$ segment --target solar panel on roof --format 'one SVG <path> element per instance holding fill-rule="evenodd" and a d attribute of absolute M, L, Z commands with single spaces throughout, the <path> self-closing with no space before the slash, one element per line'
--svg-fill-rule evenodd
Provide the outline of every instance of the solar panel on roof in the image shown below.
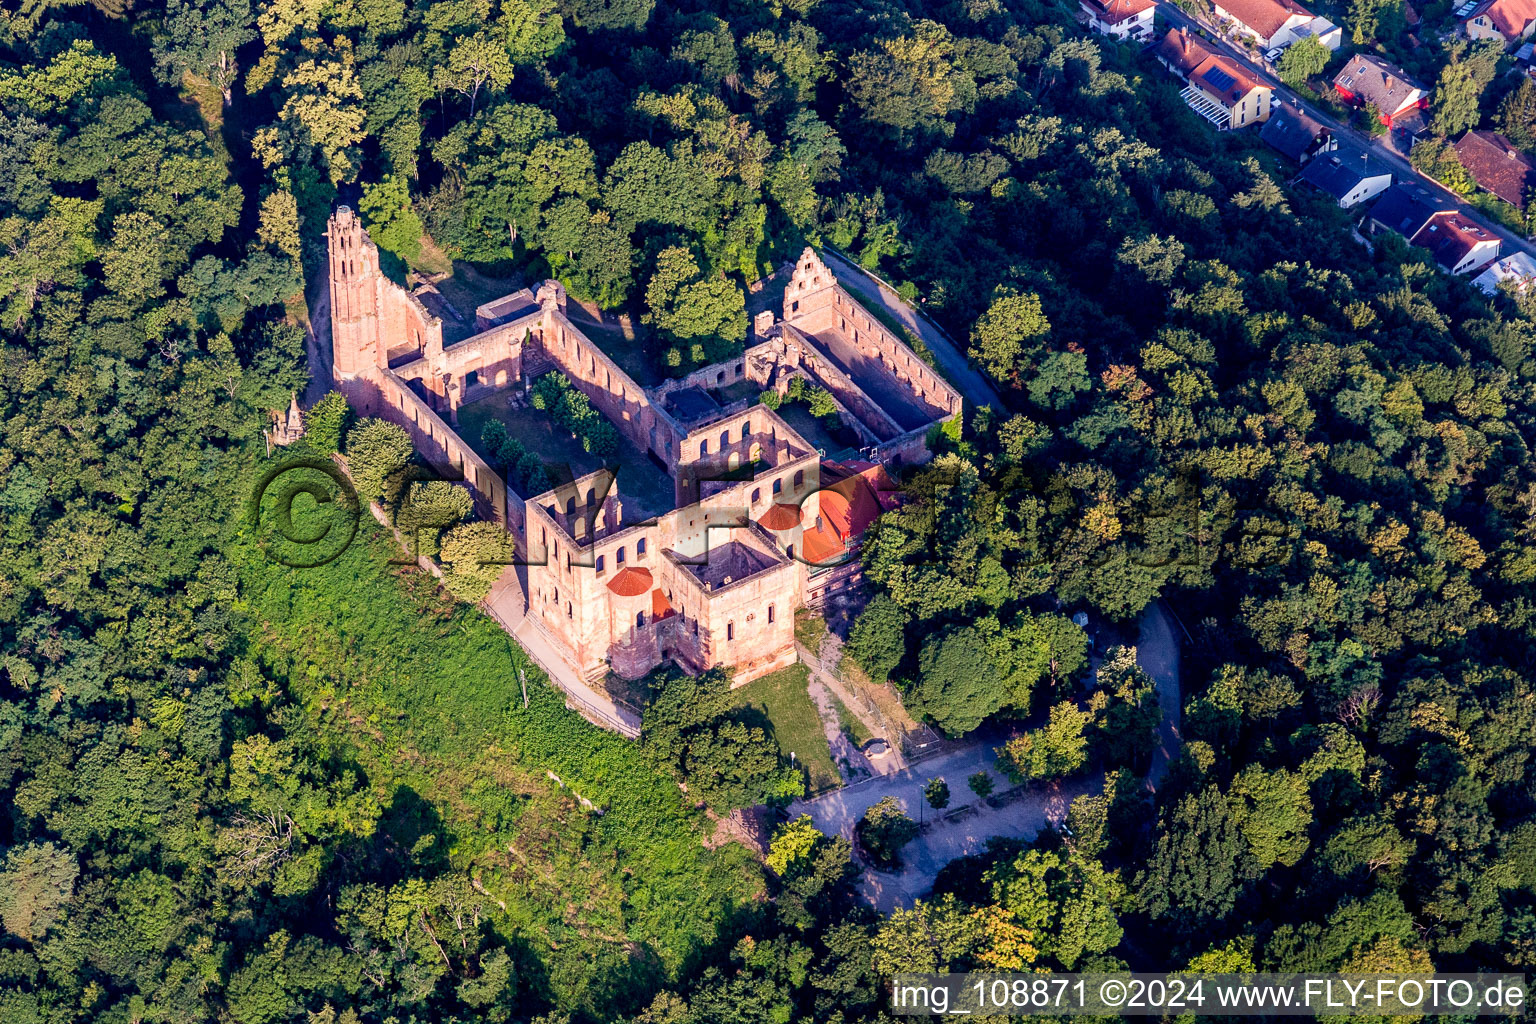
<path fill-rule="evenodd" d="M 1230 74 L 1219 68 L 1212 68 L 1205 73 L 1204 77 L 1208 83 L 1220 91 L 1224 91 L 1234 86 L 1237 82 Z"/>

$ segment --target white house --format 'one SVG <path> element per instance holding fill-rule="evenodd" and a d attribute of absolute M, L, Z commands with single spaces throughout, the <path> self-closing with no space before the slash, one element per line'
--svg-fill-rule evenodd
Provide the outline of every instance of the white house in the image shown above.
<path fill-rule="evenodd" d="M 1147 39 L 1151 35 L 1156 4 L 1154 0 L 1080 0 L 1080 9 L 1088 28 L 1095 32 L 1123 40 L 1136 40 Z"/>
<path fill-rule="evenodd" d="M 1380 195 L 1393 183 L 1391 169 L 1371 158 L 1367 152 L 1354 145 L 1339 145 L 1334 152 L 1321 154 L 1306 164 L 1298 179 L 1332 197 L 1340 208 L 1347 209 Z"/>
<path fill-rule="evenodd" d="M 1254 39 L 1263 50 L 1292 43 L 1305 34 L 1315 35 L 1331 49 L 1336 48 L 1342 38 L 1341 32 L 1330 22 L 1317 16 L 1293 0 L 1214 0 L 1215 15 L 1240 33 Z"/>
<path fill-rule="evenodd" d="M 1536 261 L 1521 250 L 1500 259 L 1491 265 L 1471 283 L 1490 295 L 1497 293 L 1502 282 L 1509 281 L 1517 292 L 1525 293 L 1536 279 Z"/>

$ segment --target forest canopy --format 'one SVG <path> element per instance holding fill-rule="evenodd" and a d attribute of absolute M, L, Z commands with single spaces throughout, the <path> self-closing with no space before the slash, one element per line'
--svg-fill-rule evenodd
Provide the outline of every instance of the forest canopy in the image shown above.
<path fill-rule="evenodd" d="M 24 1022 L 684 1022 L 878 1019 L 881 978 L 904 969 L 1494 970 L 1536 963 L 1536 643 L 1536 357 L 1532 303 L 1476 291 L 1390 235 L 1363 249 L 1335 206 L 1284 185 L 1293 172 L 1249 134 L 1210 134 L 1155 63 L 1081 32 L 1065 9 L 1036 2 L 435 0 L 101 0 L 24 6 L 0 17 L 0 417 L 0 1020 Z M 363 515 L 357 541 L 321 567 L 274 561 L 244 503 L 278 461 L 262 438 L 271 413 L 326 389 L 305 346 L 327 217 L 338 201 L 357 208 L 397 274 L 464 265 L 489 276 L 559 277 L 574 299 L 630 314 L 655 375 L 680 375 L 743 344 L 746 289 L 808 244 L 843 252 L 920 301 L 1000 393 L 902 481 L 906 502 L 873 525 L 861 549 L 870 596 L 848 652 L 919 715 L 956 736 L 988 724 L 1033 725 L 1004 748 L 1017 780 L 1097 772 L 1061 828 L 951 864 L 919 903 L 882 916 L 860 899 L 854 842 L 788 821 L 761 858 L 716 832 L 730 812 L 794 796 L 802 780 L 758 720 L 728 705 L 721 678 L 671 679 L 636 744 L 585 723 L 496 624 L 400 558 L 392 536 Z M 1185 624 L 1182 746 L 1154 794 L 1141 783 L 1157 709 L 1133 659 L 1101 650 L 1092 692 L 1076 610 L 1124 627 L 1160 600 Z M 326 466 L 355 426 L 334 400 L 312 415 L 303 450 Z M 540 399 L 601 451 L 607 425 L 551 382 Z M 365 426 L 357 439 L 382 464 L 410 457 L 392 436 Z M 540 469 L 503 435 L 497 459 L 532 479 Z M 895 815 L 876 815 L 876 846 L 911 831 Z M 464 512 L 461 496 L 423 488 L 414 501 Z M 490 581 L 463 574 L 449 584 L 475 597 Z"/>

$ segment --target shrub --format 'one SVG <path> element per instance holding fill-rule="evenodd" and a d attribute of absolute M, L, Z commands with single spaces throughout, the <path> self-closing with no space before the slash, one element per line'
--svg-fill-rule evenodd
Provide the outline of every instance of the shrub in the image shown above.
<path fill-rule="evenodd" d="M 856 828 L 861 845 L 875 862 L 883 867 L 900 868 L 900 849 L 918 835 L 919 826 L 904 813 L 894 797 L 887 796 L 868 809 Z"/>
<path fill-rule="evenodd" d="M 805 863 L 814 853 L 817 847 L 826 837 L 817 829 L 809 815 L 803 814 L 794 820 L 785 823 L 778 828 L 773 837 L 766 860 L 767 866 L 781 877 L 786 876 L 792 868 Z"/>
<path fill-rule="evenodd" d="M 836 403 L 830 392 L 820 387 L 815 387 L 809 390 L 808 408 L 812 415 L 821 418 L 834 417 L 838 415 Z"/>
<path fill-rule="evenodd" d="M 326 457 L 339 452 L 351 410 L 341 392 L 331 391 L 324 396 L 309 411 L 306 417 L 306 441 L 309 447 Z"/>
<path fill-rule="evenodd" d="M 535 380 L 532 391 L 532 404 L 537 409 L 549 412 L 557 426 L 569 432 L 580 440 L 585 451 L 600 457 L 611 455 L 618 451 L 620 440 L 617 431 L 590 402 L 584 393 L 574 387 L 564 374 L 552 370 Z"/>
<path fill-rule="evenodd" d="M 905 655 L 905 630 L 909 617 L 892 598 L 884 594 L 877 594 L 868 604 L 855 622 L 849 634 L 846 649 L 863 670 L 877 683 L 883 683 L 895 669 Z"/>
<path fill-rule="evenodd" d="M 925 788 L 925 797 L 930 806 L 936 810 L 942 810 L 949 805 L 951 797 L 950 787 L 942 777 L 929 780 Z"/>
<path fill-rule="evenodd" d="M 511 564 L 515 556 L 512 538 L 500 523 L 480 521 L 462 524 L 447 531 L 441 541 L 441 557 L 445 571 L 442 585 L 457 598 L 472 603 L 484 598 L 507 565 Z"/>
<path fill-rule="evenodd" d="M 762 715 L 735 705 L 728 675 L 716 668 L 696 676 L 669 669 L 659 673 L 656 695 L 644 710 L 641 746 L 647 757 L 687 785 L 690 795 L 705 802 L 718 813 L 761 803 L 782 803 L 804 794 L 804 773 L 787 760 Z"/>
<path fill-rule="evenodd" d="M 1050 779 L 1068 775 L 1082 767 L 1087 761 L 1087 740 L 1083 732 L 1093 719 L 1092 713 L 1080 709 L 1070 701 L 1064 701 L 1051 708 L 1048 725 L 1012 739 L 999 750 L 999 764 L 1014 783 Z"/>
<path fill-rule="evenodd" d="M 346 434 L 346 453 L 350 474 L 360 499 L 366 502 L 379 500 L 385 496 L 387 482 L 409 463 L 414 451 L 409 435 L 398 425 L 374 418 L 365 418 L 357 422 Z"/>
<path fill-rule="evenodd" d="M 467 487 L 440 480 L 412 482 L 394 516 L 395 526 L 405 535 L 406 543 L 416 554 L 434 557 L 438 552 L 438 541 L 441 531 L 462 521 L 473 511 L 473 499 Z"/>

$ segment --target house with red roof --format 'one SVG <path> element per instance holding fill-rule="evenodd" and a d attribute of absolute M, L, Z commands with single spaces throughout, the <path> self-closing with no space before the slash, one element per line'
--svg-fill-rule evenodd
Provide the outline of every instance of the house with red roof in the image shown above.
<path fill-rule="evenodd" d="M 1080 0 L 1080 14 L 1086 25 L 1091 31 L 1123 40 L 1136 40 L 1149 38 L 1153 28 L 1153 19 L 1156 5 L 1155 0 Z"/>
<path fill-rule="evenodd" d="M 1189 107 L 1220 130 L 1227 130 L 1268 120 L 1274 91 L 1235 61 L 1213 52 L 1184 30 L 1175 28 L 1170 30 L 1153 51 L 1158 60 L 1188 83 L 1180 95 Z"/>
<path fill-rule="evenodd" d="M 1383 124 L 1392 127 L 1395 119 L 1403 117 L 1413 110 L 1425 110 L 1428 106 L 1428 91 L 1402 70 L 1372 55 L 1354 54 L 1337 74 L 1332 84 L 1345 102 L 1358 106 L 1375 105 Z"/>
<path fill-rule="evenodd" d="M 1326 19 L 1319 17 L 1293 0 L 1215 0 L 1214 12 L 1227 26 L 1253 39 L 1263 49 L 1291 44 L 1306 36 L 1314 37 L 1331 51 L 1342 43 L 1342 31 Z"/>
<path fill-rule="evenodd" d="M 1498 258 L 1500 245 L 1499 239 L 1473 221 L 1456 212 L 1443 212 L 1435 215 L 1410 239 L 1413 245 L 1428 249 L 1440 265 L 1450 273 L 1459 275 L 1472 272 L 1491 264 Z"/>
<path fill-rule="evenodd" d="M 1482 130 L 1469 130 L 1455 144 L 1455 150 L 1459 161 L 1480 187 L 1520 210 L 1524 210 L 1532 189 L 1536 187 L 1536 164 L 1506 137 L 1494 132 Z"/>
<path fill-rule="evenodd" d="M 1462 21 L 1462 26 L 1468 38 L 1474 41 L 1496 40 L 1507 49 L 1514 47 L 1531 37 L 1536 30 L 1536 0 L 1483 0 Z"/>

